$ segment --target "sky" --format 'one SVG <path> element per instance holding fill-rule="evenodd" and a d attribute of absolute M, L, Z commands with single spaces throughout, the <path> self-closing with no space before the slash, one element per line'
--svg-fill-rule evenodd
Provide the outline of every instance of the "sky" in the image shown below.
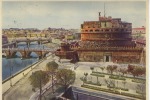
<path fill-rule="evenodd" d="M 80 29 L 81 24 L 85 21 L 98 21 L 98 12 L 101 12 L 101 15 L 105 14 L 104 13 L 104 2 L 102 1 L 51 1 L 37 1 L 39 2 L 33 1 L 3 1 L 2 4 L 2 28 L 33 28 L 44 29 L 49 27 L 54 28 L 64 28 L 69 29 L 71 28 L 76 29 Z M 112 16 L 112 18 L 121 18 L 123 22 L 124 21 L 132 23 L 132 27 L 137 27 L 146 26 L 146 2 L 142 1 L 120 1 L 122 2 L 116 1 L 105 1 L 105 8 L 106 16 Z"/>

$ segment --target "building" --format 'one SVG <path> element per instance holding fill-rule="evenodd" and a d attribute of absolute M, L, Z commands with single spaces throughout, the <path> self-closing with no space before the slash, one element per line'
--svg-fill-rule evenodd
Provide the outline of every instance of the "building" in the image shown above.
<path fill-rule="evenodd" d="M 127 63 L 137 63 L 141 62 L 141 63 L 145 62 L 145 52 L 143 48 L 141 47 L 136 47 L 136 45 L 134 41 L 132 41 L 132 35 L 131 37 L 132 27 L 132 23 L 121 21 L 121 18 L 115 18 L 103 16 L 102 17 L 100 12 L 99 14 L 99 20 L 97 21 L 86 21 L 82 24 L 81 25 L 81 41 L 78 42 L 78 46 L 70 45 L 71 47 L 71 49 L 75 50 L 78 52 L 79 60 L 82 61 L 99 61 L 108 62 Z"/>
<path fill-rule="evenodd" d="M 2 36 L 2 44 L 7 44 L 8 42 L 8 40 L 7 36 L 3 35 Z"/>
<path fill-rule="evenodd" d="M 75 50 L 71 50 L 70 48 L 70 44 L 68 43 L 61 43 L 61 48 L 56 50 L 58 51 L 55 52 L 55 55 L 60 57 L 60 59 L 70 59 L 70 61 L 74 63 L 75 62 L 79 61 L 79 58 L 77 52 Z"/>
<path fill-rule="evenodd" d="M 139 28 L 132 28 L 132 36 L 134 39 L 139 38 L 145 38 L 146 30 L 147 29 L 143 26 Z"/>

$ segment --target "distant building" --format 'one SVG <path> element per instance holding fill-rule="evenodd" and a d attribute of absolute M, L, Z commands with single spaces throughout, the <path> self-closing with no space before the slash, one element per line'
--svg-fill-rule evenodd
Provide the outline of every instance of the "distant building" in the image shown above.
<path fill-rule="evenodd" d="M 146 28 L 143 26 L 139 28 L 132 28 L 132 35 L 133 39 L 141 38 L 145 38 L 146 32 Z"/>
<path fill-rule="evenodd" d="M 65 39 L 68 40 L 73 40 L 74 39 L 74 35 L 70 34 L 66 35 L 65 34 Z"/>
<path fill-rule="evenodd" d="M 8 43 L 8 39 L 7 36 L 3 35 L 2 36 L 2 44 L 4 44 Z"/>

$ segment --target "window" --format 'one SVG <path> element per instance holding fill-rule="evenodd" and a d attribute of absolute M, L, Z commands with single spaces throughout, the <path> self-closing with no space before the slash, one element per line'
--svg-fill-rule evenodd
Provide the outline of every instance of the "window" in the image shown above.
<path fill-rule="evenodd" d="M 99 30 L 94 30 L 97 32 L 99 32 Z"/>
<path fill-rule="evenodd" d="M 93 30 L 90 30 L 90 32 L 93 32 Z"/>
<path fill-rule="evenodd" d="M 104 30 L 107 31 L 109 31 L 109 29 Z"/>

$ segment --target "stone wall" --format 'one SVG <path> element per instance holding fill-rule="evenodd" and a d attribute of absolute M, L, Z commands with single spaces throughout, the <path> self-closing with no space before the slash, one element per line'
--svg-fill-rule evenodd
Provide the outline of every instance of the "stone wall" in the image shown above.
<path fill-rule="evenodd" d="M 78 51 L 79 60 L 81 61 L 100 62 L 100 61 L 103 62 L 107 62 L 111 61 L 109 62 L 125 63 L 140 63 L 141 61 L 141 56 L 142 58 L 141 53 L 143 52 L 139 51 L 131 51 L 133 52 L 129 51 L 112 51 L 108 52 L 102 51 Z M 106 61 L 106 57 L 108 57 L 108 61 Z"/>

